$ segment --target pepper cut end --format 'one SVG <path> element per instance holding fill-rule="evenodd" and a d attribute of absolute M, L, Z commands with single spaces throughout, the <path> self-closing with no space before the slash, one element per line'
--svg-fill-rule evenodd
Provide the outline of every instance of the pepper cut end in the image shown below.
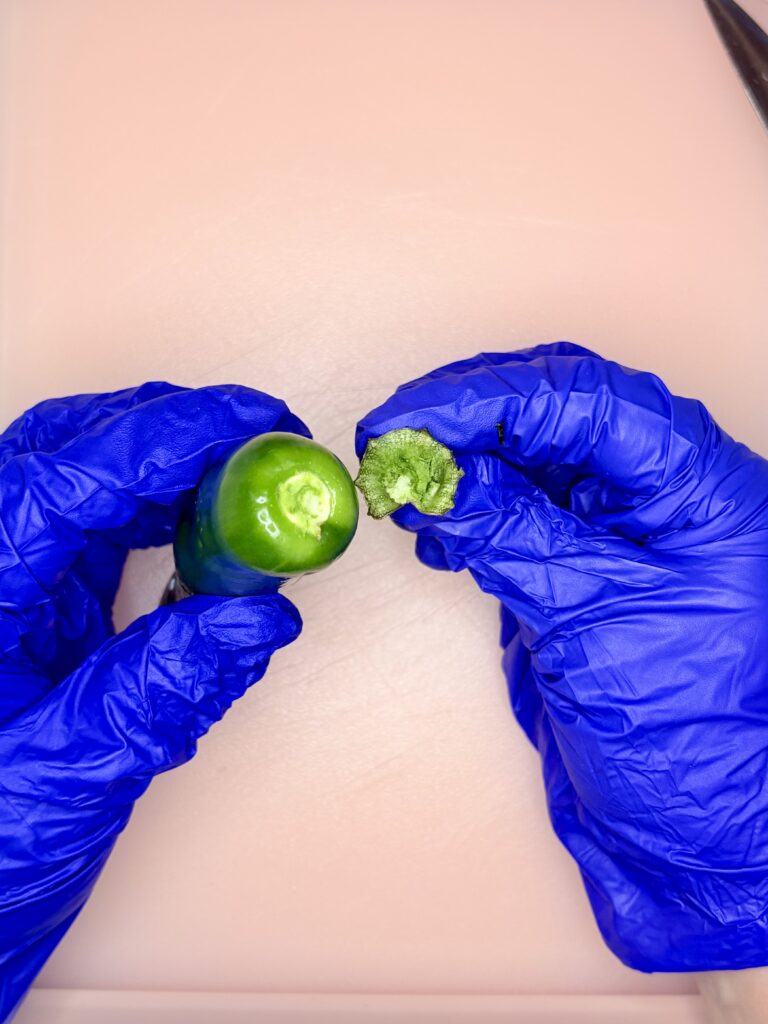
<path fill-rule="evenodd" d="M 366 498 L 369 515 L 377 519 L 383 518 L 404 505 L 411 504 L 420 512 L 430 515 L 444 515 L 453 508 L 457 485 L 463 473 L 458 467 L 450 450 L 438 441 L 425 429 L 400 428 L 368 441 L 355 483 Z"/>
<path fill-rule="evenodd" d="M 315 473 L 308 471 L 302 471 L 293 474 L 277 486 L 277 502 L 285 517 L 298 529 L 316 539 L 320 539 L 322 527 L 330 517 L 332 509 L 332 497 L 329 489 L 323 480 Z"/>

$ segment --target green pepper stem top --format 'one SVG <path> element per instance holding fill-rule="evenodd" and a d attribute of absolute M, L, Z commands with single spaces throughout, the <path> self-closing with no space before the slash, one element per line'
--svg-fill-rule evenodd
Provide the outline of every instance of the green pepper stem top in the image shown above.
<path fill-rule="evenodd" d="M 411 504 L 420 512 L 431 515 L 444 515 L 453 508 L 457 485 L 463 475 L 449 449 L 438 441 L 425 429 L 400 428 L 368 441 L 355 482 L 366 498 L 369 514 L 374 518 L 383 518 L 405 504 Z"/>
<path fill-rule="evenodd" d="M 277 484 L 276 500 L 286 519 L 301 532 L 320 540 L 322 533 L 322 527 L 328 519 L 331 513 L 333 498 L 330 489 L 317 474 L 310 471 L 299 471 Z"/>

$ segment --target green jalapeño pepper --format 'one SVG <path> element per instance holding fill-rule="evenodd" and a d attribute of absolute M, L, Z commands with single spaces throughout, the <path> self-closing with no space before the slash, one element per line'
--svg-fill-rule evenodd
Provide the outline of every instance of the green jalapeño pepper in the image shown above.
<path fill-rule="evenodd" d="M 287 579 L 325 568 L 344 552 L 354 536 L 358 520 L 358 503 L 354 485 L 345 467 L 335 455 L 316 442 L 294 434 L 275 432 L 261 435 L 245 443 L 220 466 L 209 471 L 200 484 L 194 504 L 180 522 L 174 545 L 176 576 L 171 580 L 163 599 L 166 604 L 190 593 L 242 596 L 277 590 Z"/>

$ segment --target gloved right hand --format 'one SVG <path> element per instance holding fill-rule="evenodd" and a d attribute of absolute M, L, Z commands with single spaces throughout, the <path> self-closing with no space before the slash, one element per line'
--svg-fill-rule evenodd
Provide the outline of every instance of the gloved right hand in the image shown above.
<path fill-rule="evenodd" d="M 115 637 L 110 612 L 128 548 L 169 543 L 185 499 L 207 471 L 250 437 L 274 429 L 309 435 L 306 427 L 278 400 L 244 387 L 179 388 L 166 384 L 149 384 L 129 391 L 46 401 L 21 417 L 0 438 L 0 1021 L 6 1020 L 84 904 L 136 800 L 156 774 L 186 762 L 195 752 L 197 741 L 246 689 L 263 676 L 272 653 L 298 636 L 302 624 L 297 610 L 282 596 L 228 599 L 196 596 L 150 613 Z"/>
<path fill-rule="evenodd" d="M 462 470 L 454 509 L 444 517 L 425 516 L 406 505 L 391 518 L 416 534 L 418 556 L 431 567 L 467 571 L 502 604 L 504 663 L 515 713 L 542 757 L 550 814 L 555 830 L 578 862 L 602 935 L 626 964 L 645 971 L 700 971 L 768 965 L 768 462 L 720 430 L 701 403 L 673 396 L 657 377 L 612 363 L 578 346 L 561 343 L 514 353 L 483 355 L 442 368 L 404 386 L 359 423 L 356 448 L 361 456 L 368 440 L 400 427 L 424 428 L 453 451 Z"/>

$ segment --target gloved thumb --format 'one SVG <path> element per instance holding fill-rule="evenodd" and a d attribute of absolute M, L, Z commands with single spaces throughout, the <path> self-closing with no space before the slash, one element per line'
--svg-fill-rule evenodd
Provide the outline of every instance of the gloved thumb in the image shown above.
<path fill-rule="evenodd" d="M 578 516 L 554 503 L 518 469 L 497 454 L 460 455 L 456 460 L 463 473 L 457 489 L 454 508 L 445 516 L 423 515 L 408 505 L 391 515 L 396 524 L 417 534 L 416 554 L 429 567 L 459 571 L 467 568 L 484 591 L 494 594 L 526 625 L 539 636 L 560 621 L 587 609 L 597 597 L 634 581 L 639 586 L 656 584 L 652 567 L 637 566 L 643 555 L 642 548 L 600 527 L 585 523 Z"/>
<path fill-rule="evenodd" d="M 20 843 L 41 833 L 50 842 L 51 805 L 57 806 L 56 820 L 68 818 L 67 807 L 83 819 L 130 806 L 156 774 L 187 761 L 196 751 L 196 742 L 245 690 L 264 675 L 272 653 L 295 638 L 302 627 L 297 609 L 280 594 L 266 597 L 225 599 L 199 595 L 150 613 L 110 640 L 28 712 L 20 716 L 0 733 L 0 761 L 4 766 L 4 782 L 26 827 L 18 832 Z M 79 831 L 71 834 L 62 828 L 62 841 L 78 841 Z M 20 851 L 28 861 L 29 849 Z"/>
<path fill-rule="evenodd" d="M 187 760 L 194 753 L 196 741 L 244 690 L 263 675 L 272 652 L 296 637 L 302 625 L 297 610 L 281 596 L 256 599 L 197 597 L 152 612 L 109 641 L 30 709 L 0 730 L 0 766 L 2 770 L 0 889 L 6 897 L 0 904 L 0 1015 L 5 1019 L 85 902 L 118 835 L 128 822 L 133 804 L 155 774 Z"/>

